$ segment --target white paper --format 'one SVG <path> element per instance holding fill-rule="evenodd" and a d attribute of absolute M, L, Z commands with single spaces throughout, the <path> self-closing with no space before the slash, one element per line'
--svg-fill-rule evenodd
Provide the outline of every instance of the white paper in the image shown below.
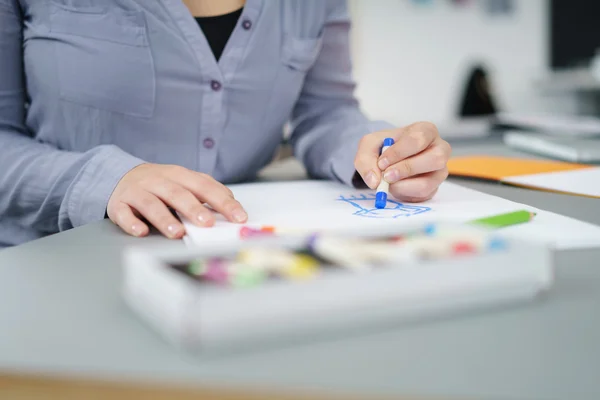
<path fill-rule="evenodd" d="M 422 203 L 402 203 L 391 200 L 383 211 L 374 208 L 374 192 L 370 190 L 357 190 L 335 182 L 327 181 L 295 181 L 291 182 L 273 182 L 233 185 L 229 186 L 238 201 L 244 206 L 249 215 L 248 226 L 272 225 L 282 229 L 305 229 L 309 230 L 344 229 L 352 230 L 369 229 L 397 224 L 408 224 L 434 222 L 464 223 L 474 219 L 523 209 L 539 212 L 534 221 L 529 223 L 502 229 L 507 234 L 529 240 L 540 240 L 557 248 L 600 247 L 600 227 L 486 194 L 448 182 L 443 183 L 433 200 Z M 218 214 L 216 226 L 209 228 L 199 228 L 184 220 L 187 232 L 186 242 L 191 245 L 205 246 L 239 239 L 240 225 L 227 222 Z"/>
<path fill-rule="evenodd" d="M 600 247 L 600 227 L 558 214 L 529 207 L 528 209 L 538 213 L 533 221 L 529 223 L 503 228 L 502 232 L 509 237 L 520 238 L 526 241 L 531 241 L 548 244 L 558 250 L 568 250 Z"/>
<path fill-rule="evenodd" d="M 588 168 L 584 169 L 558 172 L 542 173 L 504 178 L 503 182 L 549 190 L 576 194 L 596 197 L 600 197 L 600 168 Z"/>

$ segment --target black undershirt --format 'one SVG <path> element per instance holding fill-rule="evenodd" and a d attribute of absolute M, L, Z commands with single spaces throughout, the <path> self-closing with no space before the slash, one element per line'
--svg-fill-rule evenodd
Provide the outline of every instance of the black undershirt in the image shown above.
<path fill-rule="evenodd" d="M 225 47 L 225 46 L 231 35 L 244 8 L 240 8 L 240 9 L 230 13 L 222 15 L 206 17 L 195 17 L 195 18 L 204 34 L 217 61 L 219 60 Z"/>

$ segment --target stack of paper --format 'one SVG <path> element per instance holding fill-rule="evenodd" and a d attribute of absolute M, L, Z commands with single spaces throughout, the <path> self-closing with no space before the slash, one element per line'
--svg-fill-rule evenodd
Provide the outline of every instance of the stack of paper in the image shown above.
<path fill-rule="evenodd" d="M 556 161 L 484 156 L 466 156 L 451 159 L 448 164 L 450 175 L 497 181 L 507 184 L 554 192 L 600 198 L 600 168 L 594 166 Z"/>

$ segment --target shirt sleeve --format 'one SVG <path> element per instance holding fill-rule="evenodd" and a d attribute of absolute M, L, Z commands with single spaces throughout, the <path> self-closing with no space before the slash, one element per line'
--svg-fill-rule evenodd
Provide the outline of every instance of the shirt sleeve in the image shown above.
<path fill-rule="evenodd" d="M 322 33 L 323 44 L 319 55 L 315 63 L 308 73 L 301 93 L 292 113 L 290 141 L 294 148 L 295 154 L 303 163 L 311 177 L 337 180 L 347 184 L 356 186 L 354 179 L 355 175 L 354 160 L 360 139 L 368 133 L 394 128 L 389 123 L 382 121 L 371 121 L 361 111 L 357 100 L 354 95 L 355 85 L 352 74 L 352 66 L 350 54 L 350 18 L 345 0 L 328 1 L 327 20 Z"/>
<path fill-rule="evenodd" d="M 46 143 L 35 140 L 25 123 L 26 100 L 23 66 L 23 37 L 22 33 L 23 19 L 17 0 L 0 0 L 0 90 L 0 217 L 9 216 L 22 225 L 32 227 L 41 232 L 52 233 L 103 219 L 108 200 L 114 188 L 123 175 L 143 161 L 126 153 L 117 147 L 110 145 L 99 146 L 84 153 L 64 151 Z"/>

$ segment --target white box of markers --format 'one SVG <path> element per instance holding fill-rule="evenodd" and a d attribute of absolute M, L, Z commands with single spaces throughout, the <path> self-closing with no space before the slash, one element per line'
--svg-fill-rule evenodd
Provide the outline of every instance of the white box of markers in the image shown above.
<path fill-rule="evenodd" d="M 253 287 L 235 287 L 203 281 L 187 273 L 181 266 L 199 260 L 233 257 L 241 251 L 255 248 L 292 250 L 304 248 L 307 241 L 305 235 L 281 238 L 262 238 L 201 248 L 175 246 L 153 247 L 138 246 L 126 249 L 123 256 L 124 274 L 123 296 L 126 302 L 139 317 L 169 341 L 182 348 L 201 351 L 228 351 L 250 347 L 310 340 L 320 336 L 342 335 L 360 330 L 450 316 L 462 313 L 489 311 L 499 307 L 532 301 L 551 288 L 554 280 L 552 250 L 539 244 L 501 238 L 501 246 L 491 249 L 481 248 L 466 254 L 424 258 L 399 257 L 396 261 L 358 271 L 338 265 L 320 268 L 316 277 L 300 280 L 270 278 Z M 467 235 L 480 245 L 499 241 L 496 232 L 470 227 Z M 422 232 L 422 227 L 413 227 L 400 231 L 361 233 L 361 240 Z M 339 233 L 336 237 L 342 240 L 356 240 L 356 235 Z"/>

